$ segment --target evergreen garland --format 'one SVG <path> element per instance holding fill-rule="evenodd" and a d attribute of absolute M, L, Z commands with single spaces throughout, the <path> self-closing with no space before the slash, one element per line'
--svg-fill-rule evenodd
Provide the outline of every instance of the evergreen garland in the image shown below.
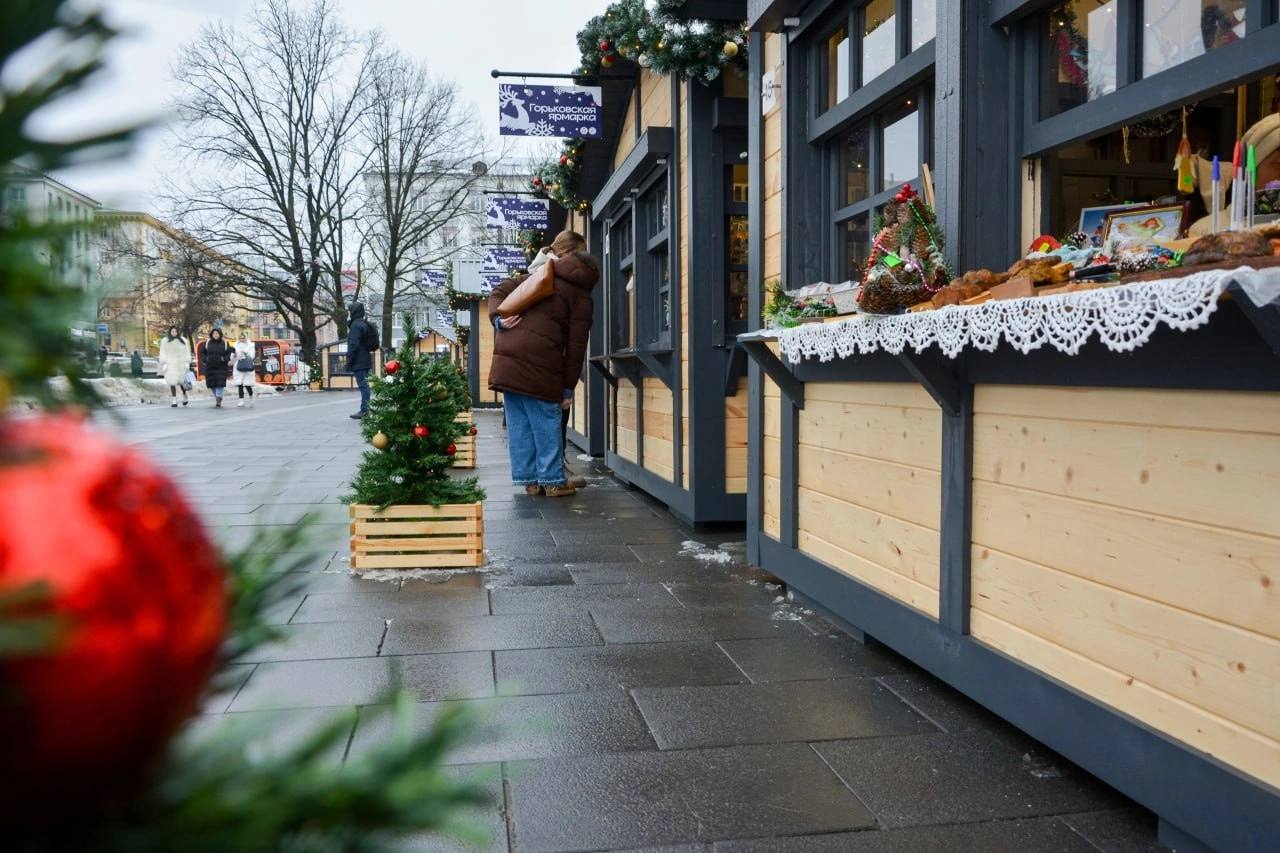
<path fill-rule="evenodd" d="M 519 244 L 525 253 L 526 263 L 532 262 L 540 250 L 548 245 L 550 241 L 549 236 L 544 229 L 524 229 L 519 232 L 518 237 Z"/>
<path fill-rule="evenodd" d="M 557 158 L 536 169 L 530 185 L 534 192 L 555 202 L 568 210 L 577 209 L 585 212 L 589 207 L 589 201 L 579 198 L 577 191 L 577 181 L 581 168 L 581 157 L 584 139 L 570 139 L 563 142 L 561 152 Z"/>
<path fill-rule="evenodd" d="M 368 412 L 362 423 L 363 436 L 371 442 L 379 433 L 388 440 L 385 448 L 366 451 L 345 502 L 383 507 L 400 504 L 433 505 L 471 503 L 485 498 L 476 478 L 458 480 L 448 474 L 454 456 L 447 451 L 471 426 L 454 420 L 462 409 L 471 407 L 465 384 L 450 361 L 416 351 L 417 335 L 411 312 L 404 314 L 405 341 L 396 354 L 397 369 L 387 375 L 375 383 Z M 426 435 L 414 434 L 418 427 L 426 428 Z"/>
<path fill-rule="evenodd" d="M 677 16 L 684 0 L 617 0 L 601 15 L 591 19 L 577 35 L 582 58 L 579 73 L 593 74 L 612 65 L 618 58 L 629 59 L 662 75 L 677 75 L 709 84 L 719 77 L 725 67 L 732 67 L 744 73 L 746 69 L 746 38 L 744 28 L 736 23 L 699 20 L 685 20 Z"/>

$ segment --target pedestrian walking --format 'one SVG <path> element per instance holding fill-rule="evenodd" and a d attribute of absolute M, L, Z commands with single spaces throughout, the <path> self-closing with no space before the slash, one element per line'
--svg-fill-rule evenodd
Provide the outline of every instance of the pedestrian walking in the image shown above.
<path fill-rule="evenodd" d="M 143 377 L 144 367 L 143 360 L 140 352 L 135 349 L 132 354 L 130 360 L 130 368 L 131 376 L 136 379 L 140 379 Z"/>
<path fill-rule="evenodd" d="M 248 329 L 243 329 L 239 340 L 235 342 L 233 355 L 234 369 L 233 381 L 238 391 L 238 408 L 246 406 L 245 398 L 247 393 L 248 405 L 251 409 L 254 405 L 254 396 L 256 361 L 256 346 L 252 340 Z"/>
<path fill-rule="evenodd" d="M 210 333 L 201 354 L 200 366 L 208 387 L 214 396 L 216 408 L 221 408 L 231 365 L 232 350 L 227 344 L 220 329 L 214 328 Z"/>
<path fill-rule="evenodd" d="M 380 348 L 380 340 L 377 332 L 365 317 L 365 307 L 360 302 L 351 304 L 350 311 L 350 320 L 346 359 L 347 368 L 353 373 L 360 395 L 360 410 L 349 417 L 359 420 L 364 418 L 367 413 L 371 394 L 368 377 L 373 365 L 372 353 Z"/>
<path fill-rule="evenodd" d="M 171 397 L 171 407 L 176 408 L 178 404 L 177 396 L 180 389 L 182 394 L 182 406 L 188 406 L 188 387 L 186 379 L 190 367 L 191 359 L 190 346 L 177 327 L 169 327 L 167 335 L 161 342 L 159 354 L 159 369 L 169 389 Z"/>
<path fill-rule="evenodd" d="M 564 231 L 530 263 L 531 275 L 550 260 L 554 266 L 553 292 L 516 316 L 500 318 L 497 310 L 504 300 L 527 276 L 519 276 L 501 283 L 489 297 L 489 318 L 496 330 L 489 387 L 503 394 L 513 482 L 526 487 L 526 493 L 556 497 L 575 494 L 576 486 L 566 481 L 563 435 L 563 412 L 569 410 L 585 357 L 591 326 L 593 302 L 591 292 L 599 278 L 599 264 L 586 250 L 586 241 L 579 233 Z"/>

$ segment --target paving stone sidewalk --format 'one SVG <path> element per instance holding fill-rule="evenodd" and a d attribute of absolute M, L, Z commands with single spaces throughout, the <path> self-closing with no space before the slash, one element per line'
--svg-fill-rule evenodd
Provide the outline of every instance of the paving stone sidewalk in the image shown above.
<path fill-rule="evenodd" d="M 787 602 L 776 580 L 745 563 L 741 530 L 710 531 L 685 528 L 643 494 L 621 487 L 598 462 L 573 461 L 591 484 L 574 499 L 529 498 L 510 484 L 500 414 L 477 415 L 490 571 L 441 579 L 364 580 L 348 574 L 346 510 L 338 501 L 363 449 L 349 394 L 297 392 L 263 400 L 253 409 L 131 407 L 115 427 L 174 473 L 222 543 L 242 545 L 262 526 L 287 522 L 307 510 L 318 517 L 313 543 L 304 554 L 287 555 L 306 574 L 307 590 L 276 613 L 288 637 L 245 667 L 238 689 L 212 699 L 192 727 L 191 737 L 224 725 L 253 725 L 268 716 L 278 723 L 265 751 L 297 737 L 338 708 L 361 709 L 340 762 L 388 736 L 384 719 L 368 712 L 396 679 L 419 698 L 423 726 L 446 700 L 472 702 L 482 723 L 475 741 L 451 756 L 460 773 L 474 773 L 491 785 L 495 805 L 474 815 L 492 850 L 537 851 L 651 849 L 737 851 L 1156 851 L 1153 817 L 883 647 L 859 645 L 815 614 Z M 418 838 L 411 850 L 473 849 L 444 838 Z"/>

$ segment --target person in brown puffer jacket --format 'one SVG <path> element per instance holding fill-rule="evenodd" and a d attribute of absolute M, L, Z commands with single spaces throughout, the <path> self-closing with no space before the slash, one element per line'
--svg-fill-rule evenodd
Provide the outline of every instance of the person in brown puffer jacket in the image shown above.
<path fill-rule="evenodd" d="M 548 259 L 555 260 L 554 293 L 516 317 L 501 319 L 496 312 L 503 300 L 526 276 L 518 276 L 501 283 L 489 296 L 488 313 L 496 331 L 488 387 L 503 393 L 513 482 L 526 487 L 527 494 L 572 495 L 575 487 L 566 483 L 562 435 L 562 411 L 569 406 L 582 369 L 592 323 L 593 303 L 591 292 L 599 278 L 599 263 L 586 252 L 586 240 L 576 232 L 564 231 L 534 260 L 532 270 Z"/>

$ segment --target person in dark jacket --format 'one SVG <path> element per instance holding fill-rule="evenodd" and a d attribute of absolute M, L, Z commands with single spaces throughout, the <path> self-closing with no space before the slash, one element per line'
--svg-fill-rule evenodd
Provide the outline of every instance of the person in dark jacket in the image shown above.
<path fill-rule="evenodd" d="M 365 316 L 365 307 L 359 302 L 352 304 L 349 310 L 350 320 L 346 359 L 347 368 L 352 372 L 360 392 L 360 410 L 349 417 L 359 420 L 364 418 L 367 413 L 371 395 L 371 391 L 368 379 L 369 373 L 373 366 L 372 352 L 380 347 L 377 334 Z"/>
<path fill-rule="evenodd" d="M 216 409 L 222 407 L 223 396 L 230 370 L 231 349 L 227 345 L 219 328 L 212 329 L 200 355 L 200 368 L 208 387 L 214 396 Z"/>
<path fill-rule="evenodd" d="M 131 355 L 130 364 L 131 375 L 135 378 L 139 379 L 143 377 L 144 371 L 144 366 L 143 359 L 140 352 L 135 349 Z"/>
<path fill-rule="evenodd" d="M 513 480 L 531 494 L 572 495 L 576 488 L 566 483 L 561 432 L 563 411 L 569 407 L 583 364 L 592 322 L 592 291 L 599 278 L 599 264 L 587 252 L 584 237 L 568 230 L 557 236 L 549 250 L 543 250 L 531 265 L 531 271 L 550 258 L 555 262 L 554 293 L 515 317 L 500 319 L 496 310 L 509 293 L 524 280 L 523 275 L 503 282 L 491 294 L 488 305 L 490 322 L 496 327 L 495 340 L 488 387 L 503 393 Z"/>

